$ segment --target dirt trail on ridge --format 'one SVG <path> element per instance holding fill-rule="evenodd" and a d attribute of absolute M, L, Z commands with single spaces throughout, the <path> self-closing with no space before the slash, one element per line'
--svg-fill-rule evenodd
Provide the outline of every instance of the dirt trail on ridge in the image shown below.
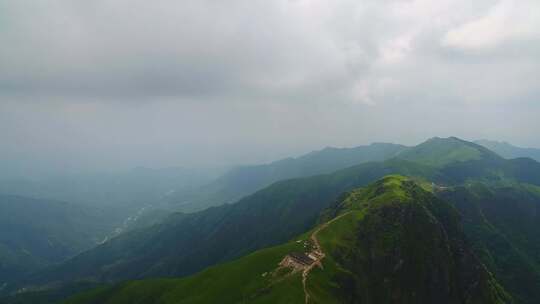
<path fill-rule="evenodd" d="M 310 238 L 313 244 L 313 248 L 311 252 L 318 258 L 302 272 L 302 280 L 303 288 L 305 296 L 305 304 L 308 304 L 310 296 L 306 286 L 308 276 L 311 270 L 317 265 L 322 268 L 322 259 L 327 255 L 323 251 L 317 238 L 318 233 L 332 223 L 337 220 L 350 213 L 350 211 L 340 215 L 325 223 L 320 226 L 311 234 Z"/>

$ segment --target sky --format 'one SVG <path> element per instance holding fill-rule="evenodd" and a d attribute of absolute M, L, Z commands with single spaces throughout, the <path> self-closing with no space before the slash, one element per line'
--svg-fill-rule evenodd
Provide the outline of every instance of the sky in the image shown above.
<path fill-rule="evenodd" d="M 521 146 L 540 147 L 540 1 L 534 0 L 325 0 L 181 0 L 0 0 L 0 163 L 3 172 L 23 176 L 73 171 L 122 169 L 131 167 L 206 166 L 258 163 L 301 154 L 328 146 L 354 146 L 376 142 L 393 142 L 412 145 L 434 136 L 456 136 L 471 140 L 483 138 L 508 141 Z"/>

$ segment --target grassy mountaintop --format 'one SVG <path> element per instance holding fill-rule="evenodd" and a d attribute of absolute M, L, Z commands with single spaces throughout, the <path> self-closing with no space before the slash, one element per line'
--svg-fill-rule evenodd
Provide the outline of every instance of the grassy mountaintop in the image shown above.
<path fill-rule="evenodd" d="M 354 209 L 345 217 L 321 233 L 321 243 L 330 254 L 329 262 L 334 261 L 337 269 L 341 271 L 340 281 L 348 282 L 343 286 L 350 286 L 339 302 L 368 303 L 508 303 L 512 301 L 508 295 L 472 253 L 462 232 L 457 211 L 445 202 L 438 199 L 420 185 L 406 178 L 399 176 L 388 176 L 365 189 L 355 190 L 337 208 L 339 214 Z M 321 276 L 330 279 L 324 270 L 318 270 Z"/>
<path fill-rule="evenodd" d="M 434 137 L 421 144 L 404 150 L 396 156 L 400 158 L 425 164 L 440 167 L 456 162 L 460 162 L 485 159 L 496 159 L 500 157 L 495 153 L 481 146 L 471 142 L 465 141 L 455 137 L 444 138 Z"/>
<path fill-rule="evenodd" d="M 327 214 L 333 213 L 336 217 L 283 245 L 261 250 L 232 262 L 212 267 L 193 276 L 180 279 L 159 279 L 128 282 L 87 292 L 68 300 L 68 304 L 85 303 L 253 303 L 305 303 L 307 293 L 308 303 L 491 303 L 510 303 L 511 299 L 481 263 L 472 254 L 463 238 L 456 210 L 410 180 L 400 176 L 388 176 L 364 189 L 356 189 L 336 202 Z M 322 267 L 315 266 L 306 276 L 305 288 L 302 283 L 303 271 L 277 265 L 287 253 L 310 250 L 315 232 L 323 253 Z"/>

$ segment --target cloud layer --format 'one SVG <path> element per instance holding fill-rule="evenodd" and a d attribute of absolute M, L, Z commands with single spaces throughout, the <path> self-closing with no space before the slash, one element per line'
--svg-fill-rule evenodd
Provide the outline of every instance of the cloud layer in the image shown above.
<path fill-rule="evenodd" d="M 5 139 L 6 151 L 3 158 L 13 164 L 49 163 L 78 166 L 84 161 L 105 167 L 122 162 L 127 166 L 141 164 L 153 165 L 223 163 L 266 160 L 327 145 L 352 145 L 385 140 L 413 143 L 433 135 L 455 135 L 470 138 L 486 137 L 509 140 L 523 145 L 540 146 L 537 134 L 540 90 L 540 2 L 533 0 L 442 0 L 438 1 L 418 0 L 335 0 L 216 1 L 210 0 L 161 1 L 123 0 L 74 1 L 60 0 L 9 0 L 0 2 L 0 136 Z"/>

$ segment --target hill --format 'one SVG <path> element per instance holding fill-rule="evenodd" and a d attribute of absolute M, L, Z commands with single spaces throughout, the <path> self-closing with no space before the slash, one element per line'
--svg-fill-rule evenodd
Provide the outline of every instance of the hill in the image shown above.
<path fill-rule="evenodd" d="M 500 157 L 493 152 L 481 146 L 471 142 L 465 141 L 455 137 L 444 138 L 434 137 L 418 145 L 404 150 L 397 154 L 397 157 L 403 159 L 422 163 L 423 164 L 438 167 L 443 167 L 452 163 L 479 160 L 498 160 Z"/>
<path fill-rule="evenodd" d="M 473 183 L 467 185 L 446 189 L 437 194 L 442 198 L 452 203 L 463 215 L 465 231 L 478 255 L 491 270 L 508 291 L 512 293 L 518 303 L 540 303 L 540 245 L 540 220 L 537 213 L 540 208 L 540 187 L 524 184 L 518 184 L 499 186 L 490 186 L 480 183 Z"/>
<path fill-rule="evenodd" d="M 118 219 L 99 209 L 80 206 L 63 202 L 37 199 L 8 195 L 0 195 L 0 286 L 4 286 L 4 282 L 16 280 L 24 275 L 48 265 L 61 262 L 83 251 L 95 246 L 105 238 L 113 229 L 115 224 Z"/>
<path fill-rule="evenodd" d="M 262 248 L 282 243 L 307 230 L 315 224 L 321 211 L 325 209 L 343 192 L 369 183 L 391 172 L 398 172 L 413 176 L 432 176 L 429 168 L 402 160 L 396 160 L 383 163 L 369 163 L 336 172 L 332 174 L 278 182 L 235 203 L 212 208 L 192 214 L 174 214 L 161 224 L 148 228 L 127 232 L 58 266 L 37 274 L 31 278 L 30 282 L 41 284 L 62 281 L 76 281 L 80 280 L 106 282 L 157 276 L 179 276 L 191 274 L 211 265 L 230 260 Z"/>
<path fill-rule="evenodd" d="M 465 241 L 459 225 L 457 212 L 447 204 L 404 177 L 389 176 L 364 189 L 356 189 L 329 210 L 335 217 L 286 244 L 256 252 L 230 263 L 213 267 L 193 276 L 182 279 L 165 279 L 128 282 L 91 291 L 70 299 L 66 303 L 238 303 L 391 303 L 511 303 L 510 297 L 472 253 Z M 282 262 L 303 252 L 318 255 L 303 265 L 286 264 Z"/>
<path fill-rule="evenodd" d="M 401 174 L 420 180 L 433 182 L 444 188 L 463 185 L 474 181 L 501 186 L 518 183 L 540 184 L 540 164 L 530 160 L 506 160 L 487 152 L 486 157 L 448 163 L 443 168 L 397 158 L 381 162 L 368 163 L 337 171 L 333 173 L 305 178 L 280 181 L 237 202 L 190 214 L 175 214 L 159 225 L 127 233 L 111 240 L 60 265 L 34 275 L 20 285 L 28 287 L 38 287 L 44 284 L 85 281 L 98 282 L 115 282 L 123 280 L 153 277 L 169 277 L 190 275 L 209 266 L 229 261 L 259 249 L 283 243 L 313 226 L 323 211 L 344 192 L 366 185 L 388 174 Z M 440 157 L 448 160 L 447 154 L 439 153 Z M 453 148 L 446 153 L 453 153 Z"/>
<path fill-rule="evenodd" d="M 532 148 L 524 148 L 515 146 L 510 144 L 506 142 L 493 141 L 489 140 L 479 140 L 474 142 L 491 150 L 505 158 L 509 159 L 520 158 L 530 158 L 540 162 L 540 149 Z"/>
<path fill-rule="evenodd" d="M 506 160 L 495 153 L 480 145 L 453 137 L 445 138 L 440 138 L 436 137 L 428 140 L 416 146 L 408 148 L 400 153 L 395 157 L 431 167 L 441 175 L 445 177 L 447 183 L 451 185 L 457 185 L 472 181 L 480 181 L 489 184 L 500 184 L 527 183 L 536 185 L 540 185 L 540 163 L 528 158 L 521 158 Z"/>
<path fill-rule="evenodd" d="M 205 209 L 211 206 L 216 206 L 226 203 L 232 203 L 243 197 L 266 187 L 280 180 L 310 176 L 329 173 L 352 166 L 373 161 L 383 161 L 391 158 L 407 147 L 401 145 L 386 143 L 374 143 L 370 145 L 351 148 L 334 148 L 330 147 L 295 158 L 288 158 L 276 161 L 268 164 L 251 166 L 244 166 L 233 169 L 209 184 L 186 191 L 179 191 L 165 200 L 173 209 L 185 212 L 191 212 Z"/>

